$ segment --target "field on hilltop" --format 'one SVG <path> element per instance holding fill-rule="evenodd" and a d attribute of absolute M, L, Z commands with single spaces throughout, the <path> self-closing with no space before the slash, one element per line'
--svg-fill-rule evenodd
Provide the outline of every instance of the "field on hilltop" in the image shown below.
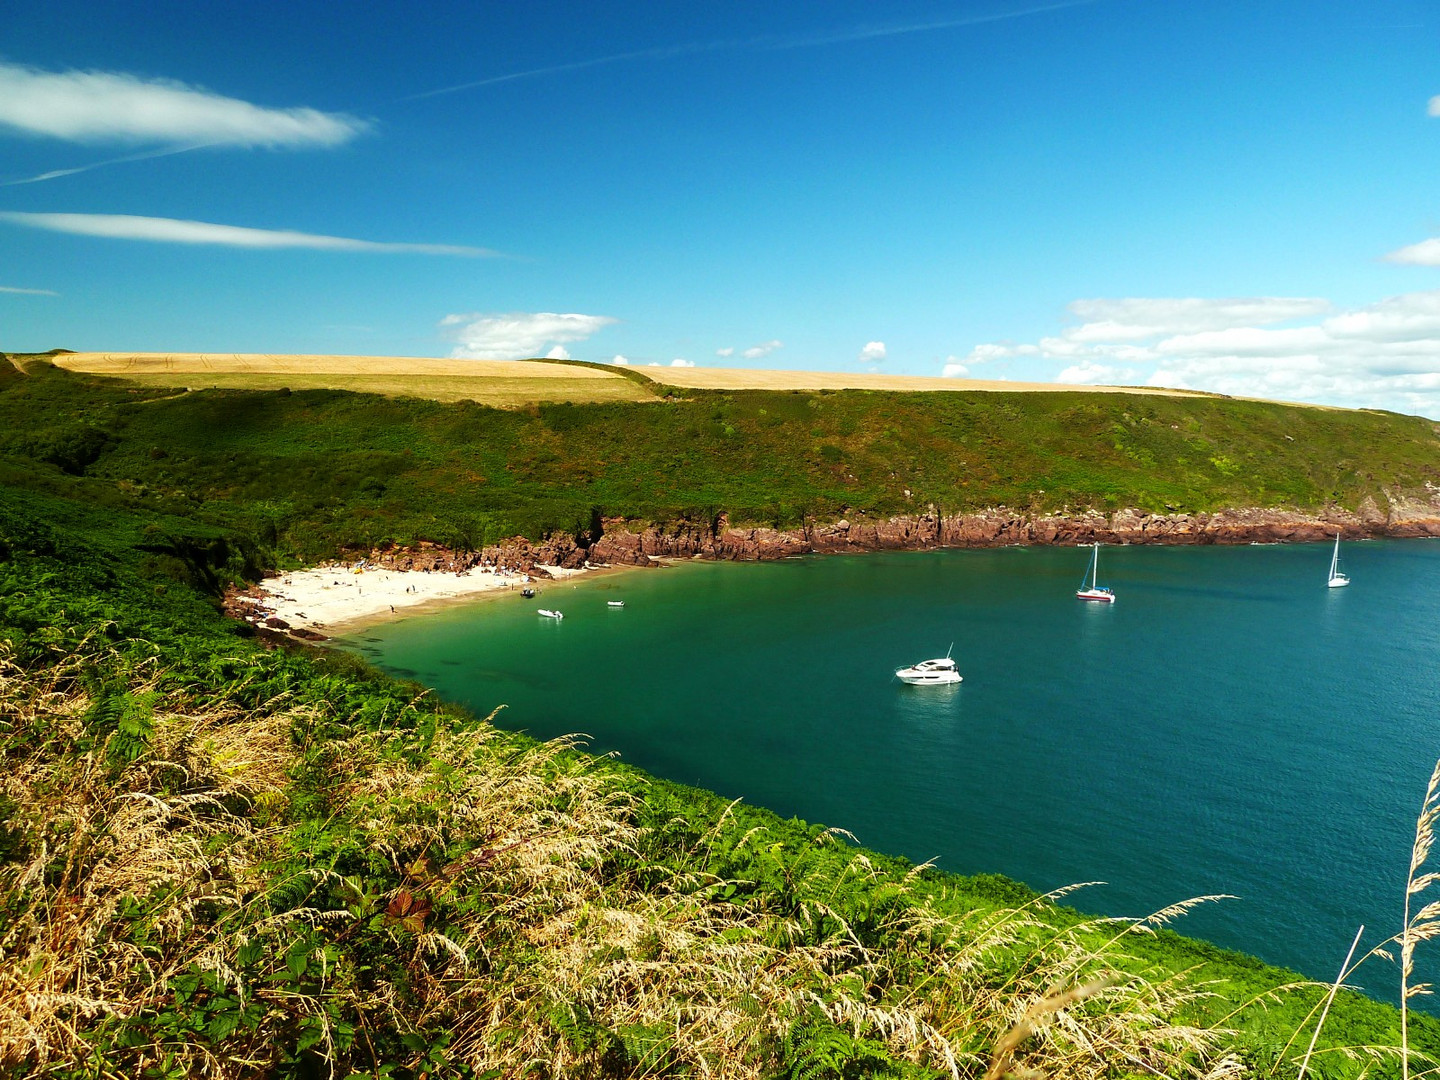
<path fill-rule="evenodd" d="M 609 402 L 653 400 L 648 381 L 597 367 L 530 362 L 362 356 L 84 352 L 55 354 L 55 365 L 74 372 L 122 378 L 139 386 L 181 389 L 294 390 L 325 389 L 422 398 L 445 402 L 468 400 L 498 408 L 512 408 L 536 402 Z"/>
<path fill-rule="evenodd" d="M 548 401 L 576 403 L 655 400 L 659 387 L 711 390 L 958 392 L 1045 393 L 1089 392 L 1173 396 L 1212 396 L 1193 391 L 1151 387 L 1077 386 L 1071 384 L 947 378 L 879 373 L 701 367 L 628 367 L 546 360 L 463 360 L 426 358 L 284 354 L 58 352 L 52 357 L 55 365 L 74 372 L 122 378 L 141 386 L 183 389 L 332 389 L 449 401 L 467 400 L 504 409 Z"/>
<path fill-rule="evenodd" d="M 902 375 L 873 372 L 825 372 L 819 371 L 697 367 L 667 367 L 658 371 L 640 369 L 660 381 L 675 387 L 718 390 L 865 390 L 907 392 L 931 392 L 982 391 L 1012 393 L 1073 392 L 1118 393 L 1172 396 L 1215 396 L 1194 391 L 1152 387 L 1080 386 L 1073 384 Z"/>

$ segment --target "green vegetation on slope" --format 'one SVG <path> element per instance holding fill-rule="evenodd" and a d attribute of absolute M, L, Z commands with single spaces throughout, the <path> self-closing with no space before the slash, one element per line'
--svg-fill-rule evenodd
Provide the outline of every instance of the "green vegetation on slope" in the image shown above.
<path fill-rule="evenodd" d="M 1071 508 L 1207 511 L 1229 506 L 1350 507 L 1440 480 L 1440 443 L 1432 423 L 1419 418 L 1218 399 L 1057 393 L 685 392 L 673 400 L 644 404 L 542 405 L 515 411 L 327 391 L 158 393 L 31 364 L 29 376 L 0 365 L 0 481 L 202 522 L 249 535 L 289 559 L 312 560 L 346 547 L 424 538 L 467 548 L 510 536 L 591 531 L 601 516 L 708 521 L 723 510 L 735 521 L 786 526 L 858 513 L 880 515 L 922 511 L 932 503 L 946 513 L 1002 505 L 1040 512 Z"/>
<path fill-rule="evenodd" d="M 1434 432 L 1422 420 L 1225 402 L 1056 395 L 700 394 L 658 405 L 545 407 L 519 413 L 321 392 L 161 394 L 34 366 L 28 375 L 0 364 L 0 1068 L 51 1076 L 751 1076 L 978 1076 L 1010 1066 L 1054 1076 L 1295 1074 L 1322 991 L 1261 963 L 1149 928 L 1097 923 L 999 878 L 962 879 L 852 848 L 826 831 L 500 731 L 339 655 L 264 651 L 215 610 L 215 590 L 277 555 L 309 558 L 382 538 L 484 539 L 588 526 L 595 513 L 663 518 L 716 510 L 784 523 L 845 509 L 906 509 L 901 483 L 948 509 L 1041 499 L 1077 505 L 1354 501 L 1434 476 Z M 1396 1010 L 1348 993 L 1337 999 L 1310 1073 L 1338 1077 L 1395 1073 Z M 1440 1028 L 1424 1017 L 1410 1031 L 1416 1048 L 1440 1050 Z"/>
<path fill-rule="evenodd" d="M 192 560 L 152 549 L 149 518 L 39 495 L 0 491 L 0 1063 L 16 1071 L 49 1076 L 663 1076 L 983 1076 L 1009 1033 L 1016 1068 L 1058 1077 L 1160 1074 L 1294 1076 L 1323 990 L 1251 960 L 1150 928 L 1090 920 L 1000 878 L 960 878 L 851 848 L 826 831 L 501 731 L 339 655 L 262 651 L 215 611 L 197 587 L 237 566 L 233 547 L 214 544 Z M 1393 1070 L 1398 1013 L 1346 992 L 1331 1013 L 1312 1075 L 1355 1077 L 1367 1066 L 1338 1047 L 1379 1047 L 1382 1074 Z M 1423 1018 L 1411 1031 L 1420 1050 L 1440 1049 L 1440 1027 Z"/>

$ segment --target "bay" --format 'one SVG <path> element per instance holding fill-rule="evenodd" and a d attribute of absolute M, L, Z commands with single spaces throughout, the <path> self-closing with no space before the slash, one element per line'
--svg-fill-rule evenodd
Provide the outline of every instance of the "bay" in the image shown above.
<path fill-rule="evenodd" d="M 544 738 L 584 732 L 594 752 L 613 752 L 653 773 L 852 832 L 863 845 L 961 873 L 1000 872 L 1040 890 L 1103 880 L 1068 901 L 1092 913 L 1137 916 L 1197 895 L 1234 894 L 1188 914 L 1175 929 L 1320 977 L 1331 979 L 1358 924 L 1367 924 L 1367 943 L 1398 931 L 1414 819 L 1440 748 L 1440 545 L 1422 540 L 1345 544 L 1351 587 L 1327 590 L 1328 545 L 1102 548 L 1100 578 L 1118 592 L 1115 605 L 1082 604 L 1074 598 L 1089 552 L 1052 548 L 886 553 L 750 564 L 695 563 L 550 585 L 532 602 L 513 595 L 391 622 L 338 642 L 482 715 L 503 704 L 497 723 Z M 907 688 L 892 677 L 895 667 L 943 654 L 951 644 L 965 682 L 954 688 Z M 1394 969 L 1371 966 L 1359 982 L 1393 1001 Z M 561 623 L 535 616 L 537 606 L 564 610 Z"/>

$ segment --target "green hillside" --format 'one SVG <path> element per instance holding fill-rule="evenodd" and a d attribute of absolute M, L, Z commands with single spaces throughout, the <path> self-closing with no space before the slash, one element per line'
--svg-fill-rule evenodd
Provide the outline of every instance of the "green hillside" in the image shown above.
<path fill-rule="evenodd" d="M 1037 512 L 1084 508 L 1207 511 L 1229 506 L 1320 508 L 1332 503 L 1354 509 L 1371 496 L 1383 510 L 1387 491 L 1415 491 L 1440 479 L 1440 443 L 1434 424 L 1421 418 L 1220 399 L 1083 393 L 677 392 L 657 403 L 534 406 L 516 410 L 324 391 L 162 393 L 29 363 L 27 375 L 0 365 L 0 460 L 7 482 L 205 522 L 251 535 L 287 559 L 312 560 L 347 546 L 424 538 L 468 548 L 511 536 L 588 531 L 599 516 L 708 520 L 725 510 L 733 521 L 784 526 L 861 514 L 971 510 L 1000 505 Z"/>
<path fill-rule="evenodd" d="M 172 397 L 38 367 L 0 371 L 0 1072 L 40 1076 L 548 1077 L 691 1076 L 1297 1076 L 1326 988 L 1161 928 L 1090 919 L 999 877 L 960 878 L 855 848 L 830 832 L 505 732 L 338 653 L 265 649 L 216 609 L 217 590 L 278 558 L 313 558 L 378 538 L 477 541 L 588 525 L 595 513 L 657 518 L 717 511 L 786 523 L 806 514 L 903 508 L 903 486 L 946 507 L 1054 499 L 1074 505 L 1321 503 L 1422 486 L 1438 464 L 1432 425 L 1412 418 L 1215 401 L 1061 395 L 698 394 L 655 405 L 546 407 L 512 412 L 324 392 L 209 392 Z M 1344 991 L 1331 1010 L 1308 1073 L 1330 1077 L 1397 1075 L 1398 1011 Z M 1440 1023 L 1414 1017 L 1409 1038 L 1424 1053 L 1440 1052 Z"/>

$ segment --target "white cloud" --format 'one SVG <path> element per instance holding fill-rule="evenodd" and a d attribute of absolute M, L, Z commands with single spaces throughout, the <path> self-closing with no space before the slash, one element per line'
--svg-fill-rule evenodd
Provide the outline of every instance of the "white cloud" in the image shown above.
<path fill-rule="evenodd" d="M 571 359 L 571 355 L 565 347 L 561 345 L 554 345 L 545 355 L 545 359 L 567 360 Z"/>
<path fill-rule="evenodd" d="M 0 124 L 26 132 L 78 142 L 181 143 L 271 148 L 328 147 L 343 144 L 370 128 L 369 122 L 351 116 L 308 108 L 268 108 L 170 80 L 141 78 L 123 73 L 74 71 L 57 73 L 0 62 Z"/>
<path fill-rule="evenodd" d="M 1098 364 L 1088 360 L 1064 369 L 1055 376 L 1055 382 L 1098 385 L 1103 384 L 1113 384 L 1120 375 L 1119 370 L 1110 366 Z"/>
<path fill-rule="evenodd" d="M 43 296 L 58 296 L 59 294 L 51 290 L 2 286 L 0 286 L 0 293 Z"/>
<path fill-rule="evenodd" d="M 56 232 L 105 238 L 203 245 L 216 245 L 256 249 L 304 248 L 325 250 L 483 256 L 493 256 L 498 253 L 480 248 L 448 245 L 378 242 L 282 230 L 267 230 L 177 219 L 119 215 L 0 211 L 0 221 Z"/>
<path fill-rule="evenodd" d="M 1164 298 L 1082 299 L 1069 304 L 1069 311 L 1087 321 L 1081 326 L 1064 331 L 1064 337 L 1072 341 L 1104 341 L 1148 338 L 1163 334 L 1194 333 L 1240 326 L 1266 325 L 1323 313 L 1329 310 L 1329 302 L 1316 298 L 1262 297 L 1258 298 Z"/>
<path fill-rule="evenodd" d="M 610 363 L 619 366 L 629 366 L 631 362 L 628 358 L 620 354 L 617 354 L 610 359 Z"/>
<path fill-rule="evenodd" d="M 870 341 L 860 350 L 858 359 L 864 362 L 880 362 L 886 360 L 886 345 L 880 341 Z"/>
<path fill-rule="evenodd" d="M 681 358 L 674 358 L 669 366 L 679 368 L 692 368 L 696 366 L 694 362 Z"/>
<path fill-rule="evenodd" d="M 1440 117 L 1440 95 L 1430 97 L 1428 104 L 1427 111 L 1429 116 L 1434 117 Z"/>
<path fill-rule="evenodd" d="M 783 342 L 778 339 L 774 339 L 748 348 L 743 351 L 742 356 L 747 359 L 759 359 L 778 349 L 783 348 Z"/>
<path fill-rule="evenodd" d="M 609 316 L 541 312 L 536 313 L 484 314 L 450 314 L 442 319 L 440 325 L 452 329 L 447 332 L 458 342 L 450 356 L 461 359 L 521 359 L 545 355 L 552 348 L 587 339 L 601 329 L 618 321 Z"/>
<path fill-rule="evenodd" d="M 1440 265 L 1440 238 L 1431 238 L 1386 254 L 1383 258 L 1390 263 L 1431 266 Z M 1440 101 L 1437 97 L 1434 101 Z"/>
<path fill-rule="evenodd" d="M 989 343 L 976 346 L 966 362 L 1023 362 L 1028 370 L 1022 377 L 1077 383 L 1134 383 L 1357 407 L 1375 407 L 1440 417 L 1440 294 L 1440 290 L 1399 295 L 1337 313 L 1327 301 L 1310 298 L 1080 300 L 1070 306 L 1070 311 L 1095 320 L 1032 344 Z"/>
<path fill-rule="evenodd" d="M 717 356 L 724 358 L 730 357 L 735 351 L 733 347 L 726 347 L 722 348 L 719 348 L 715 350 Z"/>
<path fill-rule="evenodd" d="M 968 366 L 958 360 L 958 358 L 952 355 L 947 357 L 941 373 L 942 377 L 949 378 L 962 378 L 969 374 L 969 370 Z"/>

